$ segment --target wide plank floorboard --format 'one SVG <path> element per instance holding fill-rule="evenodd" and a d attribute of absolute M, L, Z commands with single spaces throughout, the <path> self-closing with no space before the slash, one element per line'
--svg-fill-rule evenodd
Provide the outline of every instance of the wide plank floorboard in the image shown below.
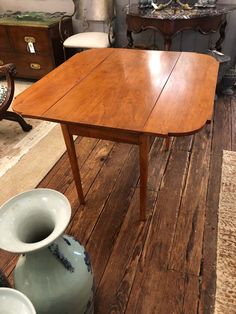
<path fill-rule="evenodd" d="M 66 232 L 78 238 L 88 251 L 92 261 L 96 284 L 95 313 L 102 314 L 110 313 L 165 314 L 179 313 L 184 314 L 213 313 L 215 292 L 216 266 L 217 216 L 221 175 L 222 149 L 236 150 L 236 101 L 234 97 L 220 97 L 216 103 L 213 121 L 195 135 L 171 139 L 171 148 L 166 152 L 164 139 L 154 139 L 150 148 L 147 218 L 145 222 L 139 222 L 139 168 L 137 147 L 131 145 L 78 137 L 76 141 L 76 148 L 86 200 L 85 206 L 79 204 L 66 152 L 39 185 L 39 187 L 56 189 L 67 196 L 72 206 L 72 218 Z M 13 282 L 13 270 L 18 256 L 0 250 L 0 266 Z"/>

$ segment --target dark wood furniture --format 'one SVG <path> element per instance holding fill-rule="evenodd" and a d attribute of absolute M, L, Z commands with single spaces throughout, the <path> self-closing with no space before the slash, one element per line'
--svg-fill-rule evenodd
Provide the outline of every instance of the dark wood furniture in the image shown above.
<path fill-rule="evenodd" d="M 14 80 L 13 76 L 14 76 L 16 72 L 16 67 L 12 64 L 7 64 L 3 66 L 0 66 L 0 75 L 6 78 L 7 82 L 7 87 L 5 88 L 4 86 L 4 93 L 1 94 L 0 105 L 0 120 L 4 119 L 18 122 L 24 131 L 30 131 L 33 127 L 25 121 L 22 117 L 22 116 L 14 112 L 10 111 L 8 111 L 8 109 L 11 104 L 13 98 L 14 92 Z"/>
<path fill-rule="evenodd" d="M 129 48 L 133 47 L 134 41 L 131 33 L 139 33 L 148 29 L 152 29 L 161 33 L 164 39 L 164 50 L 171 50 L 172 39 L 176 34 L 185 30 L 191 30 L 200 32 L 202 34 L 208 34 L 217 32 L 219 30 L 220 37 L 215 44 L 215 47 L 209 47 L 221 51 L 223 42 L 225 37 L 225 30 L 227 23 L 226 17 L 229 12 L 236 9 L 236 5 L 219 5 L 215 8 L 210 8 L 187 10 L 169 8 L 159 11 L 152 12 L 154 11 L 151 9 L 139 9 L 138 5 L 134 4 L 129 7 L 126 15 L 128 46 Z"/>
<path fill-rule="evenodd" d="M 59 31 L 59 25 L 60 17 L 51 18 L 47 17 L 43 20 L 25 20 L 24 18 L 20 19 L 19 17 L 10 15 L 10 16 L 0 18 L 0 65 L 8 63 L 14 63 L 16 67 L 18 77 L 37 79 L 42 77 L 64 61 L 63 48 L 60 38 Z M 71 17 L 63 20 L 62 27 L 66 33 L 73 34 Z"/>
<path fill-rule="evenodd" d="M 178 136 L 195 133 L 204 126 L 207 121 L 211 120 L 213 107 L 218 68 L 218 64 L 213 57 L 194 53 L 181 52 L 147 51 L 123 49 L 103 48 L 88 50 L 76 55 L 16 97 L 13 107 L 16 112 L 28 117 L 58 122 L 61 124 L 77 190 L 81 203 L 84 203 L 84 198 L 73 138 L 73 134 L 139 145 L 140 169 L 140 219 L 145 219 L 147 189 L 149 144 L 151 135 L 164 137 L 171 136 Z"/>

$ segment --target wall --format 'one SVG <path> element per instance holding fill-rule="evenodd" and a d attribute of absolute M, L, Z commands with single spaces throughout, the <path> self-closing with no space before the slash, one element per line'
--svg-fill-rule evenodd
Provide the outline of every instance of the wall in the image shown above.
<path fill-rule="evenodd" d="M 29 10 L 54 12 L 59 11 L 72 12 L 73 8 L 73 4 L 71 0 L 0 0 L 0 10 Z M 172 46 L 172 50 L 179 50 L 192 51 L 205 52 L 213 40 L 214 42 L 218 35 L 218 34 L 207 36 L 202 35 L 198 33 L 190 31 L 185 31 L 174 38 Z M 125 8 L 129 4 L 138 2 L 138 0 L 115 0 L 117 9 L 117 20 L 116 24 L 117 44 L 120 47 L 126 46 L 127 42 L 126 37 Z M 228 23 L 225 41 L 223 47 L 223 52 L 231 56 L 233 62 L 236 55 L 236 11 L 235 11 L 228 15 Z M 136 36 L 134 42 L 140 45 L 150 46 L 154 45 L 163 50 L 163 41 L 161 36 L 153 31 L 150 30 Z M 80 29 L 81 25 L 78 20 L 74 20 L 74 27 L 76 31 Z M 94 29 L 102 29 L 106 26 L 100 24 L 96 24 L 91 26 Z M 220 0 L 221 3 L 231 3 L 236 5 L 236 0 Z"/>

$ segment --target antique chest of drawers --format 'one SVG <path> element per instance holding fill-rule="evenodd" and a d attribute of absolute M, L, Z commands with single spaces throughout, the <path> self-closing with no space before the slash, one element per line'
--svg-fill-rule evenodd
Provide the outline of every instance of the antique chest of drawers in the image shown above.
<path fill-rule="evenodd" d="M 15 14 L 0 17 L 0 64 L 13 63 L 16 65 L 17 75 L 19 77 L 37 79 L 42 77 L 64 61 L 63 46 L 60 40 L 59 29 L 60 14 L 55 15 L 47 13 L 35 15 L 26 14 L 16 15 L 17 11 Z M 63 31 L 70 35 L 73 33 L 71 17 L 67 19 L 63 19 Z"/>

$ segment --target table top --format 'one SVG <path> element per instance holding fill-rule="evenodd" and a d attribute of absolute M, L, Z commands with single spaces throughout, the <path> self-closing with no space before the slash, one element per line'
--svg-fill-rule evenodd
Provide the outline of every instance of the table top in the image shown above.
<path fill-rule="evenodd" d="M 136 16 L 149 19 L 173 20 L 180 20 L 197 18 L 208 17 L 212 17 L 217 16 L 228 13 L 236 9 L 236 5 L 226 4 L 218 4 L 214 7 L 194 8 L 194 6 L 192 10 L 184 10 L 180 7 L 173 7 L 169 6 L 164 9 L 160 10 L 153 10 L 153 8 L 147 8 L 143 9 L 139 8 L 138 4 L 132 4 L 127 7 L 127 15 Z"/>
<path fill-rule="evenodd" d="M 126 49 L 103 48 L 105 49 L 91 49 L 75 55 L 15 98 L 13 105 L 13 110 L 27 117 L 35 118 L 63 123 L 97 127 L 158 135 L 180 135 L 193 133 L 202 128 L 212 115 L 218 69 L 218 64 L 213 57 L 196 53 L 182 52 L 150 51 Z"/>

